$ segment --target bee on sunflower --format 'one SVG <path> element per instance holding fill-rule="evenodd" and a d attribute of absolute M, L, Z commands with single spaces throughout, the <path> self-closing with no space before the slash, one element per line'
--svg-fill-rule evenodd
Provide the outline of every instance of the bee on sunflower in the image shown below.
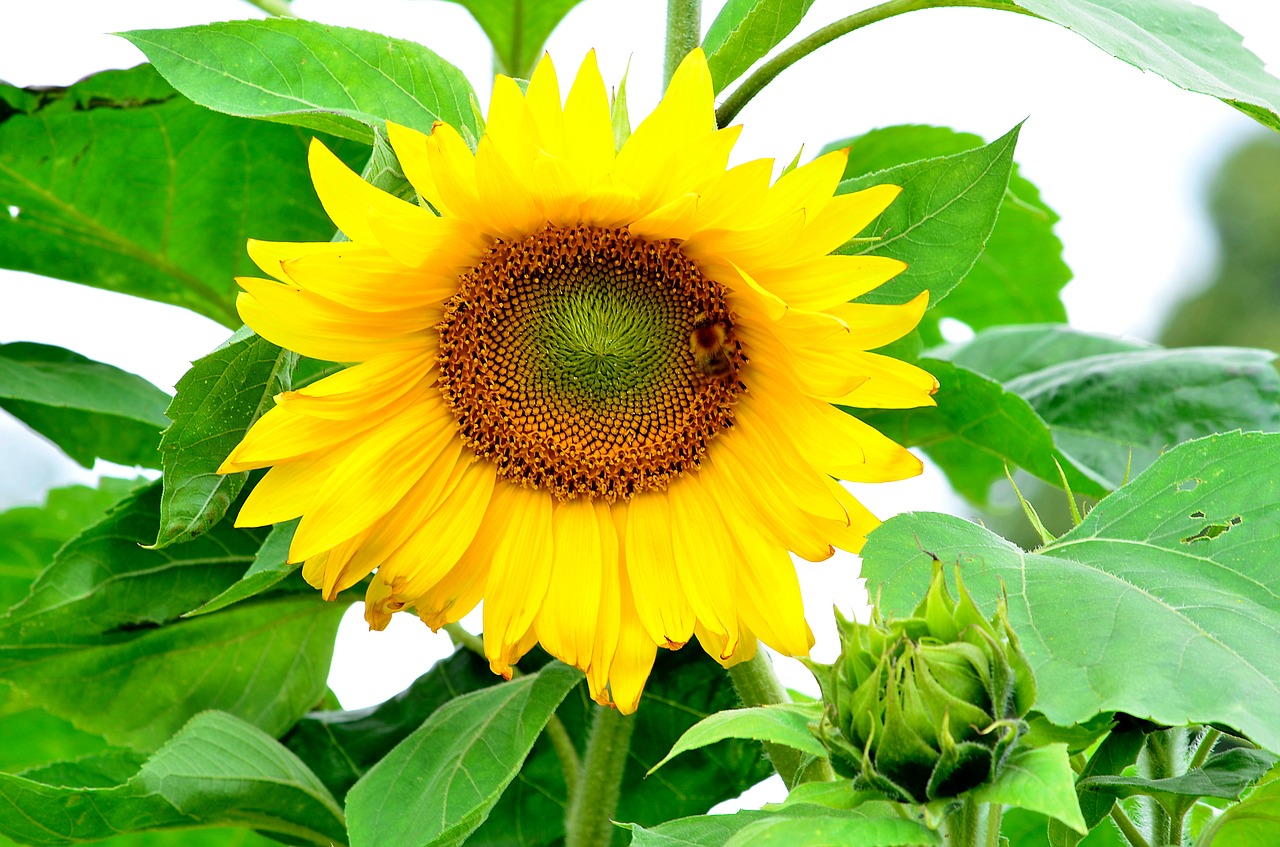
<path fill-rule="evenodd" d="M 454 128 L 440 122 L 427 134 L 389 123 L 389 139 L 422 204 L 405 202 L 366 183 L 317 141 L 309 157 L 315 188 L 346 243 L 250 243 L 250 256 L 271 279 L 240 279 L 239 314 L 260 336 L 303 355 L 351 365 L 301 390 L 284 392 L 223 463 L 221 473 L 270 467 L 238 514 L 237 526 L 259 526 L 300 517 L 289 555 L 327 599 L 371 575 L 365 615 L 373 628 L 385 628 L 392 612 L 410 606 L 433 629 L 458 621 L 484 599 L 484 646 L 491 668 L 503 675 L 534 643 L 585 672 L 595 700 L 634 712 L 658 647 L 678 648 L 695 636 L 710 655 L 727 665 L 752 657 L 759 639 L 786 655 L 805 655 L 813 644 L 789 552 L 816 562 L 840 548 L 856 552 L 877 520 L 835 480 L 888 481 L 919 474 L 920 462 L 910 452 L 835 406 L 906 408 L 932 404 L 933 376 L 873 351 L 914 329 L 927 305 L 927 293 L 900 306 L 850 303 L 905 268 L 890 257 L 831 255 L 878 216 L 900 191 L 889 184 L 837 196 L 846 155 L 830 153 L 771 182 L 771 159 L 727 166 L 740 127 L 716 128 L 711 77 L 701 50 L 682 62 L 660 104 L 620 147 L 615 146 L 608 96 L 593 54 L 586 56 L 563 104 L 554 65 L 544 56 L 523 93 L 514 80 L 498 76 L 482 136 L 473 152 Z"/>

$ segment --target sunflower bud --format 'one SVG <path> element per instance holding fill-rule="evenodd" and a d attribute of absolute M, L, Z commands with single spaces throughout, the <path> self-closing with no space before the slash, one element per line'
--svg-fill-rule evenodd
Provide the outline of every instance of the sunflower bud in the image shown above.
<path fill-rule="evenodd" d="M 835 769 L 865 788 L 879 790 L 898 802 L 921 803 L 953 797 L 992 779 L 1026 727 L 1023 718 L 1034 703 L 1035 689 L 1031 669 L 1008 622 L 1003 597 L 994 618 L 984 619 L 956 572 L 958 602 L 951 598 L 939 563 L 935 563 L 931 587 L 911 618 L 884 623 L 875 612 L 871 625 L 861 625 L 837 614 L 843 652 L 833 665 L 812 665 L 822 686 L 826 709 L 822 729 Z"/>

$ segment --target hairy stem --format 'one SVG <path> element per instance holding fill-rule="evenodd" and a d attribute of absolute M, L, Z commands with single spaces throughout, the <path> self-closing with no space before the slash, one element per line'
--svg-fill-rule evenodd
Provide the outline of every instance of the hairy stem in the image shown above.
<path fill-rule="evenodd" d="M 1136 826 L 1129 818 L 1118 801 L 1111 807 L 1110 816 L 1116 824 L 1125 838 L 1132 847 L 1150 847 L 1150 845 Z"/>
<path fill-rule="evenodd" d="M 790 697 L 774 672 L 771 660 L 761 644 L 752 659 L 730 667 L 729 674 L 739 696 L 746 706 L 757 706 L 790 703 Z M 808 755 L 787 746 L 764 741 L 764 748 L 775 770 L 781 777 L 788 788 L 802 782 L 835 780 L 835 775 L 826 759 L 813 760 Z"/>
<path fill-rule="evenodd" d="M 667 0 L 667 26 L 663 86 L 665 91 L 681 61 L 700 44 L 701 0 Z"/>
<path fill-rule="evenodd" d="M 1185 728 L 1173 727 L 1148 734 L 1146 742 L 1146 760 L 1147 776 L 1151 779 L 1166 779 L 1176 777 L 1182 773 L 1186 760 L 1187 734 Z M 1152 841 L 1158 845 L 1178 845 L 1182 844 L 1181 818 L 1171 815 L 1164 805 L 1154 798 L 1149 800 L 1152 823 Z"/>
<path fill-rule="evenodd" d="M 565 828 L 566 832 L 565 847 L 607 847 L 611 839 L 613 817 L 616 811 L 635 720 L 633 716 L 624 716 L 614 708 L 600 707 L 595 710 L 585 756 L 566 813 Z"/>
<path fill-rule="evenodd" d="M 717 126 L 726 127 L 746 104 L 768 84 L 791 65 L 813 52 L 840 37 L 870 24 L 909 12 L 927 8 L 962 7 L 998 9 L 1038 17 L 1028 11 L 1010 6 L 1000 0 L 890 0 L 881 4 L 846 17 L 823 27 L 784 50 L 762 65 L 739 85 L 720 106 L 716 113 Z"/>

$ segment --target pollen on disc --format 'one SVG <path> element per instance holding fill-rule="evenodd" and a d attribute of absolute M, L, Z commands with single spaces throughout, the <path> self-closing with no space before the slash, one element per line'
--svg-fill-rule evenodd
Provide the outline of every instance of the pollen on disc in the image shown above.
<path fill-rule="evenodd" d="M 733 403 L 744 387 L 739 374 L 747 361 L 734 335 L 724 287 L 706 276 L 672 241 L 648 241 L 618 229 L 580 226 L 568 228 L 549 227 L 518 241 L 497 241 L 474 268 L 465 273 L 440 322 L 440 386 L 465 442 L 511 482 L 548 490 L 562 499 L 583 496 L 616 499 L 657 488 L 698 465 L 712 439 L 733 424 Z"/>

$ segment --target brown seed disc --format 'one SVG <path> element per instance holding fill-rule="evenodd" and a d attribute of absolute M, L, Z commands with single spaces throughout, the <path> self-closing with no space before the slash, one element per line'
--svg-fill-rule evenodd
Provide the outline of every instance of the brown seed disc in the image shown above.
<path fill-rule="evenodd" d="M 705 276 L 673 241 L 647 241 L 622 230 L 579 226 L 546 229 L 516 242 L 497 241 L 476 266 L 461 276 L 459 290 L 447 303 L 440 325 L 440 387 L 466 442 L 479 455 L 496 463 L 499 475 L 522 485 L 548 490 L 560 498 L 603 496 L 611 501 L 667 485 L 674 478 L 697 467 L 711 439 L 732 425 L 734 400 L 743 388 L 739 375 L 746 359 L 735 336 L 723 286 Z"/>

